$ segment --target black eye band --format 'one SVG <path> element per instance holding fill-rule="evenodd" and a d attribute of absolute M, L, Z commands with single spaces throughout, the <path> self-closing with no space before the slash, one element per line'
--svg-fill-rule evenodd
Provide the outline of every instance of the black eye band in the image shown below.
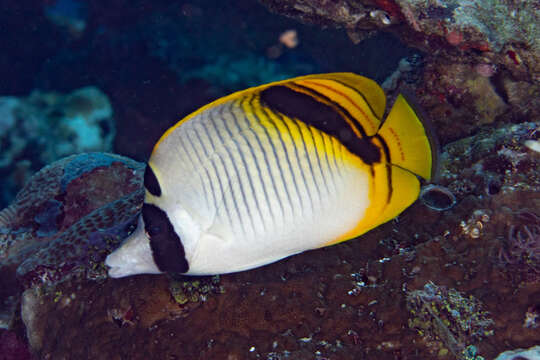
<path fill-rule="evenodd" d="M 145 230 L 148 234 L 150 239 L 150 245 L 154 261 L 160 270 L 164 272 L 177 273 L 184 273 L 188 271 L 189 267 L 181 240 L 175 230 L 166 213 L 155 205 L 144 203 L 142 210 L 143 219 L 145 226 Z"/>
<path fill-rule="evenodd" d="M 150 165 L 148 164 L 147 164 L 144 175 L 144 185 L 147 190 L 153 195 L 158 197 L 161 196 L 161 189 L 158 181 Z"/>

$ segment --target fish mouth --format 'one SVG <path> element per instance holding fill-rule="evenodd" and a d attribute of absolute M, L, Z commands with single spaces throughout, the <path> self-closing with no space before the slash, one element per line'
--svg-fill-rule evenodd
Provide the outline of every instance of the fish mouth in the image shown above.
<path fill-rule="evenodd" d="M 108 273 L 109 277 L 116 278 L 125 277 L 123 276 L 128 276 L 128 275 L 125 269 L 125 266 L 122 266 L 119 262 L 119 258 L 117 250 L 106 257 L 105 264 L 108 268 L 109 266 Z"/>
<path fill-rule="evenodd" d="M 105 261 L 105 265 L 109 267 L 108 275 L 113 278 L 117 278 L 140 274 L 158 274 L 163 273 L 158 268 L 153 259 L 152 252 L 148 236 L 144 230 L 144 224 L 141 215 L 138 221 L 137 228 L 124 242 L 120 247 L 108 255 Z"/>

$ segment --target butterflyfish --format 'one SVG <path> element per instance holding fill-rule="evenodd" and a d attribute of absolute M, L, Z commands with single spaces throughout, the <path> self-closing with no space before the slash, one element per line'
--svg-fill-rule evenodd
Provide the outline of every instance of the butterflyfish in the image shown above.
<path fill-rule="evenodd" d="M 222 274 L 252 269 L 304 251 L 335 244 L 354 238 L 396 217 L 417 199 L 420 191 L 420 178 L 430 180 L 436 167 L 436 150 L 432 136 L 414 108 L 403 95 L 399 95 L 384 122 L 386 97 L 380 86 L 370 79 L 351 73 L 331 73 L 303 76 L 251 88 L 221 98 L 192 113 L 167 130 L 154 147 L 144 174 L 145 198 L 137 228 L 106 260 L 111 278 L 144 273 L 178 273 L 192 275 Z"/>

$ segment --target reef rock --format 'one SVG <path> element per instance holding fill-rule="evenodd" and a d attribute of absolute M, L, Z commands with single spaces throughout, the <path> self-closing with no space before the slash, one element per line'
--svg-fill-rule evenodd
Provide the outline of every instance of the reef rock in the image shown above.
<path fill-rule="evenodd" d="M 329 26 L 346 27 L 350 35 L 361 31 L 385 28 L 391 25 L 406 25 L 416 32 L 427 36 L 444 38 L 450 45 L 471 47 L 481 50 L 491 49 L 499 51 L 510 43 L 520 43 L 536 51 L 540 50 L 540 27 L 538 23 L 540 12 L 538 5 L 531 1 L 487 0 L 478 1 L 462 0 L 431 1 L 421 0 L 342 0 L 336 1 L 314 0 L 258 0 L 274 12 L 294 18 L 303 22 Z"/>
<path fill-rule="evenodd" d="M 89 153 L 68 157 L 53 163 L 35 174 L 22 190 L 17 195 L 14 203 L 0 213 L 0 267 L 2 281 L 7 281 L 13 274 L 15 270 L 19 279 L 27 285 L 37 282 L 50 284 L 59 282 L 75 274 L 83 273 L 90 277 L 106 276 L 101 261 L 133 228 L 143 200 L 142 178 L 144 170 L 144 164 L 116 155 L 104 153 Z"/>
<path fill-rule="evenodd" d="M 63 281 L 52 290 L 27 289 L 23 296 L 21 315 L 32 350 L 39 358 L 116 358 L 143 359 L 149 358 L 228 359 L 377 359 L 412 358 L 451 360 L 460 357 L 492 359 L 508 348 L 529 348 L 538 342 L 537 318 L 540 283 L 528 261 L 508 263 L 499 256 L 513 230 L 524 231 L 526 225 L 536 235 L 530 223 L 532 216 L 524 217 L 525 208 L 534 213 L 540 206 L 539 156 L 523 144 L 534 135 L 536 123 L 505 124 L 447 145 L 442 149 L 440 182 L 456 195 L 456 205 L 444 211 L 435 211 L 418 202 L 398 218 L 356 239 L 339 245 L 300 254 L 258 269 L 213 278 L 191 277 L 172 281 L 164 275 L 142 275 L 118 279 Z M 92 183 L 92 176 L 77 175 L 79 190 Z M 32 223 L 38 230 L 47 222 Z M 70 234 L 69 239 L 87 239 Z M 140 176 L 135 176 L 132 180 L 140 184 Z M 123 189 L 119 180 L 114 189 Z M 109 197 L 103 203 L 114 204 Z M 112 192 L 108 190 L 95 198 Z"/>
<path fill-rule="evenodd" d="M 358 42 L 377 31 L 391 32 L 407 45 L 419 49 L 423 53 L 425 65 L 421 79 L 414 84 L 414 92 L 421 106 L 435 123 L 439 135 L 448 142 L 473 134 L 483 125 L 499 121 L 514 122 L 532 121 L 540 117 L 540 9 L 535 1 L 485 0 L 480 1 L 458 0 L 435 1 L 415 0 L 345 0 L 335 1 L 313 0 L 258 0 L 272 11 L 308 23 L 345 28 L 353 41 Z M 385 85 L 392 96 L 406 86 L 408 81 L 399 77 L 405 73 L 400 67 Z"/>

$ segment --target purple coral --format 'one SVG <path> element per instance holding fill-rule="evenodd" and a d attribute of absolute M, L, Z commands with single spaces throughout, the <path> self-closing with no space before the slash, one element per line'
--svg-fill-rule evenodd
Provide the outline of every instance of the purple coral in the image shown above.
<path fill-rule="evenodd" d="M 518 214 L 518 218 L 523 222 L 519 225 L 510 225 L 505 244 L 499 251 L 499 259 L 503 265 L 525 266 L 526 271 L 532 273 L 534 282 L 540 281 L 540 217 L 531 212 L 524 211 Z"/>

